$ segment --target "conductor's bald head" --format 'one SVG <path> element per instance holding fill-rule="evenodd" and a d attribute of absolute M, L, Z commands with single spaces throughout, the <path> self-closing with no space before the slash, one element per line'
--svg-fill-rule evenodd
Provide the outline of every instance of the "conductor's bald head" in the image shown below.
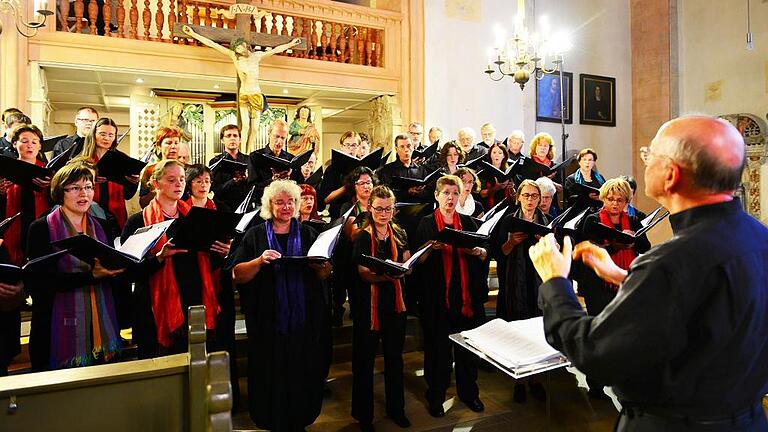
<path fill-rule="evenodd" d="M 680 169 L 680 182 L 675 191 L 681 194 L 694 194 L 703 193 L 707 194 L 730 193 L 737 189 L 741 181 L 742 172 L 745 165 L 745 146 L 743 138 L 735 127 L 722 119 L 705 116 L 686 116 L 669 121 L 660 128 L 652 143 L 651 149 L 652 155 L 664 155 Z"/>

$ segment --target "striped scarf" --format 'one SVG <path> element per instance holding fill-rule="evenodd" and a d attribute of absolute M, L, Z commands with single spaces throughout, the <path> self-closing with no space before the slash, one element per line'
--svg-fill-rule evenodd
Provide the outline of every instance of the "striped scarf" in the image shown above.
<path fill-rule="evenodd" d="M 97 359 L 107 363 L 120 353 L 121 345 L 111 286 L 105 281 L 96 281 L 95 284 L 78 287 L 74 289 L 56 293 L 53 301 L 51 327 L 51 348 L 50 367 L 54 369 L 92 365 Z M 51 242 L 78 235 L 78 231 L 63 213 L 60 207 L 46 217 Z M 64 273 L 91 272 L 90 266 L 71 255 L 67 255 L 59 260 L 58 271 Z M 83 233 L 104 243 L 109 242 L 102 228 L 90 215 L 85 214 L 81 228 Z"/>

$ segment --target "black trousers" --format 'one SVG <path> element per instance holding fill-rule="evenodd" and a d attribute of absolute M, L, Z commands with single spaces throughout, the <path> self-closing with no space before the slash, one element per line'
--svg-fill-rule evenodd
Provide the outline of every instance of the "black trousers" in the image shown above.
<path fill-rule="evenodd" d="M 456 386 L 459 398 L 464 401 L 472 401 L 479 396 L 479 389 L 477 385 L 478 368 L 480 360 L 476 355 L 449 340 L 449 335 L 477 327 L 484 321 L 484 317 L 475 315 L 471 318 L 451 314 L 442 309 L 436 316 L 423 319 L 422 323 L 424 330 L 424 374 L 428 387 L 426 397 L 430 406 L 444 403 L 446 391 L 450 384 L 452 367 L 455 357 Z"/>
<path fill-rule="evenodd" d="M 615 431 L 620 432 L 734 432 L 738 431 L 749 432 L 763 432 L 768 431 L 768 422 L 762 404 L 758 402 L 751 409 L 733 416 L 724 416 L 722 420 L 688 421 L 682 418 L 667 418 L 631 409 L 622 410 L 615 426 Z"/>
<path fill-rule="evenodd" d="M 356 317 L 353 326 L 353 358 L 352 363 L 353 377 L 352 400 L 352 417 L 362 423 L 372 423 L 374 399 L 373 394 L 373 385 L 374 363 L 379 341 L 382 342 L 385 367 L 384 371 L 385 379 L 386 411 L 388 416 L 398 416 L 404 414 L 404 405 L 403 362 L 402 353 L 405 339 L 406 319 L 406 313 L 379 315 L 379 331 L 371 331 L 370 326 L 370 320 L 368 316 Z"/>

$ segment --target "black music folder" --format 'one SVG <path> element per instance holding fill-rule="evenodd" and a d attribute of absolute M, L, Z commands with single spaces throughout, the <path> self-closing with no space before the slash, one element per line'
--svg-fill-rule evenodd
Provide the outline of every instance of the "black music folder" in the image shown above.
<path fill-rule="evenodd" d="M 482 169 L 484 176 L 489 177 L 493 177 L 499 183 L 509 180 L 514 180 L 515 178 L 520 172 L 522 168 L 522 164 L 518 163 L 511 164 L 506 170 L 503 171 L 497 168 L 493 165 L 485 160 L 481 160 L 479 165 Z"/>
<path fill-rule="evenodd" d="M 96 166 L 98 175 L 106 178 L 110 181 L 126 186 L 132 186 L 132 183 L 125 178 L 129 176 L 139 175 L 147 164 L 137 159 L 135 159 L 119 151 L 113 150 L 109 150 L 101 157 Z"/>
<path fill-rule="evenodd" d="M 317 185 L 322 181 L 324 170 L 322 166 L 321 166 L 310 175 L 307 179 L 303 181 L 304 184 L 313 185 Z"/>
<path fill-rule="evenodd" d="M 50 170 L 54 173 L 66 165 L 73 156 L 72 151 L 77 144 L 73 144 L 63 152 L 53 158 L 46 164 L 46 168 Z"/>
<path fill-rule="evenodd" d="M 401 202 L 397 202 L 394 207 L 396 211 L 395 216 L 398 217 L 416 217 L 424 214 L 427 210 L 432 211 L 435 203 L 417 203 Z"/>
<path fill-rule="evenodd" d="M 458 167 L 463 168 L 469 168 L 477 171 L 478 170 L 482 168 L 481 162 L 487 157 L 487 155 L 483 155 L 481 156 L 476 158 L 457 165 Z"/>
<path fill-rule="evenodd" d="M 199 207 L 192 207 L 184 218 L 178 220 L 178 225 L 174 230 L 172 243 L 178 248 L 193 251 L 208 251 L 215 241 L 225 242 L 233 238 L 236 232 L 236 228 L 243 216 L 239 214 Z"/>
<path fill-rule="evenodd" d="M 456 230 L 452 228 L 445 228 L 439 232 L 434 240 L 451 245 L 455 247 L 472 249 L 471 248 L 482 246 L 489 241 L 489 235 L 473 232 L 460 230 Z"/>
<path fill-rule="evenodd" d="M 53 260 L 57 260 L 62 256 L 70 252 L 67 250 L 62 250 L 46 255 L 28 261 L 27 263 L 20 267 L 12 264 L 0 264 L 0 282 L 8 284 L 15 284 L 21 281 L 26 273 L 38 271 L 41 265 L 45 264 Z"/>
<path fill-rule="evenodd" d="M 411 178 L 403 177 L 396 176 L 392 177 L 392 187 L 397 189 L 406 190 L 412 187 L 428 186 L 432 183 L 437 181 L 443 174 L 441 169 L 437 169 L 426 176 L 422 179 Z"/>
<path fill-rule="evenodd" d="M 222 155 L 216 162 L 209 166 L 210 171 L 215 174 L 220 172 L 227 175 L 229 177 L 234 177 L 236 172 L 245 172 L 247 169 L 247 164 L 242 162 L 236 161 L 228 158 Z"/>
<path fill-rule="evenodd" d="M 359 264 L 367 268 L 376 274 L 396 276 L 403 275 L 409 271 L 418 261 L 419 258 L 430 249 L 431 244 L 428 244 L 420 249 L 412 255 L 409 259 L 402 263 L 395 262 L 390 259 L 386 259 L 386 260 L 364 254 L 360 258 Z"/>
<path fill-rule="evenodd" d="M 290 160 L 282 159 L 282 158 L 260 152 L 254 152 L 249 156 L 255 168 L 272 169 L 277 172 L 282 172 L 287 171 L 290 169 L 297 170 L 309 160 L 314 149 L 309 149 Z"/>
<path fill-rule="evenodd" d="M 338 174 L 346 175 L 353 171 L 357 166 L 365 166 L 375 171 L 379 167 L 382 157 L 383 151 L 383 147 L 379 147 L 361 159 L 349 155 L 336 149 L 332 149 L 331 163 Z"/>
<path fill-rule="evenodd" d="M 437 152 L 438 143 L 433 144 L 428 146 L 422 149 L 414 149 L 412 155 L 413 159 L 419 158 L 428 159 L 435 155 Z"/>
<path fill-rule="evenodd" d="M 311 227 L 317 231 L 321 233 L 328 224 L 326 221 L 318 219 L 312 219 L 301 222 L 303 224 Z"/>
<path fill-rule="evenodd" d="M 32 185 L 32 180 L 36 178 L 43 179 L 47 177 L 51 177 L 53 173 L 49 169 L 14 158 L 3 155 L 0 155 L 0 176 L 10 181 L 15 184 L 25 186 Z"/>
<path fill-rule="evenodd" d="M 642 227 L 634 234 L 625 233 L 614 228 L 602 224 L 596 219 L 588 219 L 584 227 L 584 233 L 590 240 L 600 242 L 605 241 L 614 242 L 626 245 L 630 245 L 635 243 L 637 239 L 643 235 L 669 215 L 668 211 L 662 207 L 658 207 L 647 217 L 641 221 Z"/>
<path fill-rule="evenodd" d="M 330 227 L 320 233 L 309 249 L 306 256 L 283 256 L 272 262 L 276 263 L 291 265 L 305 265 L 311 263 L 322 263 L 330 259 L 346 222 L 356 206 L 352 206 L 347 212 L 332 222 Z"/>
<path fill-rule="evenodd" d="M 525 179 L 537 180 L 540 177 L 545 177 L 557 172 L 567 167 L 568 164 L 573 160 L 575 156 L 572 156 L 557 164 L 555 164 L 551 167 L 548 167 L 533 160 L 533 158 L 525 158 L 520 174 Z"/>
<path fill-rule="evenodd" d="M 0 222 L 0 238 L 2 238 L 13 222 L 13 221 L 21 215 L 21 212 L 19 212 L 14 215 L 7 218 L 1 221 Z"/>
<path fill-rule="evenodd" d="M 48 137 L 44 137 L 41 144 L 41 152 L 48 152 L 53 151 L 55 146 L 59 141 L 67 136 L 66 134 L 64 135 L 60 135 Z M 68 150 L 67 151 L 71 150 L 71 146 Z"/>

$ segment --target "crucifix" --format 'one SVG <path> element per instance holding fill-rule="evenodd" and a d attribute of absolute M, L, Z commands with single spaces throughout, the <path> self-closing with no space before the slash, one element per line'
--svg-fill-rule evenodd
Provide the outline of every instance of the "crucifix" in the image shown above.
<path fill-rule="evenodd" d="M 228 18 L 236 17 L 236 30 L 185 24 L 175 29 L 174 36 L 194 38 L 203 44 L 229 57 L 233 62 L 238 78 L 238 94 L 237 101 L 242 137 L 245 141 L 245 148 L 248 153 L 255 149 L 255 142 L 261 114 L 266 108 L 266 100 L 259 87 L 259 66 L 262 59 L 291 49 L 307 49 L 307 43 L 300 38 L 293 38 L 286 36 L 250 32 L 250 22 L 252 18 L 258 27 L 261 18 L 271 14 L 264 11 L 259 11 L 255 5 L 251 5 L 249 0 L 237 0 L 237 3 L 230 6 Z M 252 50 L 253 45 L 263 47 L 264 51 Z M 229 42 L 229 48 L 220 44 Z"/>

